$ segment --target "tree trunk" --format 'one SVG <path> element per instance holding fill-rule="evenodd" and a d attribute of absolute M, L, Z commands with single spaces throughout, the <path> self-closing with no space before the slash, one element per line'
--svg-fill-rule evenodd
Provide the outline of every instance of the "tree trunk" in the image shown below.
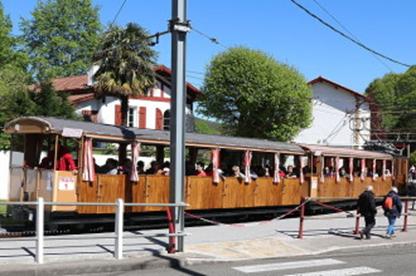
<path fill-rule="evenodd" d="M 123 126 L 127 126 L 128 107 L 128 98 L 127 96 L 123 96 L 120 98 L 121 102 L 121 123 Z"/>
<path fill-rule="evenodd" d="M 120 98 L 121 102 L 121 125 L 127 127 L 128 106 L 128 98 L 127 96 L 123 96 Z M 127 157 L 127 144 L 121 143 L 119 147 L 119 161 L 120 165 L 122 165 Z"/>

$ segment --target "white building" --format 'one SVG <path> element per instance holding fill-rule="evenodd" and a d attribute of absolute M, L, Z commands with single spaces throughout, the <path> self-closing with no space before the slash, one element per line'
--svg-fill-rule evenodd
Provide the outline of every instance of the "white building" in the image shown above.
<path fill-rule="evenodd" d="M 330 145 L 335 146 L 362 147 L 366 140 L 370 139 L 370 111 L 368 102 L 365 96 L 348 88 L 320 76 L 309 82 L 313 95 L 313 121 L 310 127 L 301 131 L 294 141 L 300 143 Z"/>
<path fill-rule="evenodd" d="M 121 103 L 119 99 L 112 97 L 95 98 L 93 83 L 94 83 L 93 76 L 97 68 L 92 67 L 88 74 L 77 76 L 73 76 L 61 78 L 57 78 L 52 81 L 55 90 L 59 92 L 64 92 L 69 94 L 68 98 L 69 102 L 73 104 L 77 113 L 83 116 L 85 120 L 101 123 L 121 125 Z M 163 65 L 155 66 L 156 80 L 155 86 L 148 91 L 147 95 L 130 97 L 129 102 L 128 125 L 132 127 L 155 129 L 169 129 L 171 88 L 171 70 Z M 193 130 L 192 114 L 194 101 L 201 92 L 195 87 L 187 82 L 187 102 L 186 109 L 187 125 L 186 125 L 188 132 Z"/>

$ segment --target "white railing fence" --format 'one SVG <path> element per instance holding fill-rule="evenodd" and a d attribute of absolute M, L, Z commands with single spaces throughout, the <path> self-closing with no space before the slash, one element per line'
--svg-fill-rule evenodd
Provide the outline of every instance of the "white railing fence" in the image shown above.
<path fill-rule="evenodd" d="M 115 218 L 115 229 L 113 239 L 114 237 L 114 257 L 119 260 L 123 258 L 124 230 L 124 211 L 125 207 L 166 207 L 170 208 L 174 207 L 179 208 L 179 213 L 183 213 L 184 209 L 188 205 L 182 202 L 178 204 L 170 203 L 125 203 L 122 198 L 117 199 L 115 203 L 83 202 L 45 202 L 43 198 L 39 197 L 37 201 L 25 202 L 0 202 L 0 205 L 32 206 L 36 206 L 36 249 L 35 260 L 37 264 L 44 264 L 44 243 L 45 239 L 44 234 L 44 227 L 45 223 L 44 210 L 46 205 L 51 206 L 107 206 L 116 207 Z M 141 237 L 182 237 L 186 236 L 186 232 L 179 232 L 175 229 L 174 233 L 151 235 L 135 235 Z M 49 240 L 55 240 L 58 238 L 50 238 Z"/>

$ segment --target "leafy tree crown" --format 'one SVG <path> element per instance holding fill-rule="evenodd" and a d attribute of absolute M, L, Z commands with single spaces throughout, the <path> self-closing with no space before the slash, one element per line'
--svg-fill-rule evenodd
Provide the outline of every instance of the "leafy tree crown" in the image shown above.
<path fill-rule="evenodd" d="M 199 110 L 202 114 L 219 119 L 225 125 L 224 129 L 228 130 L 230 134 L 248 137 L 275 139 L 282 141 L 287 141 L 291 139 L 303 128 L 308 127 L 311 121 L 311 91 L 304 77 L 293 68 L 285 64 L 280 63 L 270 56 L 262 52 L 242 47 L 237 47 L 228 50 L 214 57 L 209 66 L 205 76 L 203 87 L 204 97 L 200 103 Z"/>

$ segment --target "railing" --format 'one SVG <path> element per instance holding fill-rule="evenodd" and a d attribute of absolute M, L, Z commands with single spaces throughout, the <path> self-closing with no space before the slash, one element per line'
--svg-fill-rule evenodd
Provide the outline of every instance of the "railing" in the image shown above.
<path fill-rule="evenodd" d="M 124 221 L 124 207 L 143 207 L 147 206 L 152 207 L 166 207 L 170 208 L 175 207 L 179 208 L 179 213 L 183 213 L 184 209 L 188 204 L 182 202 L 177 204 L 171 203 L 125 203 L 122 198 L 117 199 L 115 203 L 82 202 L 45 202 L 43 198 L 39 197 L 37 201 L 25 202 L 0 202 L 0 205 L 31 206 L 36 206 L 36 230 L 35 228 L 36 236 L 36 246 L 35 261 L 39 264 L 44 264 L 44 205 L 55 206 L 107 206 L 116 207 L 115 218 L 115 243 L 114 257 L 119 260 L 123 258 L 123 243 Z M 165 235 L 163 234 L 158 235 L 158 237 L 169 237 L 169 248 L 174 247 L 174 237 L 183 237 L 187 234 L 183 232 L 177 232 L 174 228 L 169 225 L 169 233 Z M 141 237 L 151 237 L 148 235 L 138 235 Z M 168 250 L 170 254 L 175 251 Z M 169 220 L 169 224 L 173 222 Z M 168 212 L 169 216 L 170 212 Z"/>

